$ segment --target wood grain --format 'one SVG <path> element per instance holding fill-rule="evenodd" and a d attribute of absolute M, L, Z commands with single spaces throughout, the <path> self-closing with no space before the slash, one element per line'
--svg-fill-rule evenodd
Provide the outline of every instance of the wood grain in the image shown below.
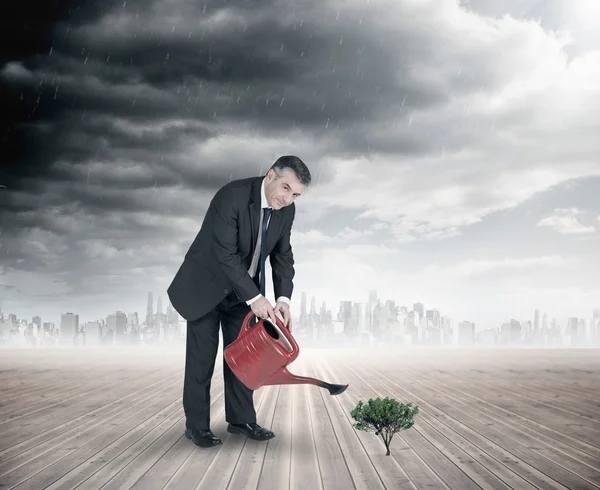
<path fill-rule="evenodd" d="M 219 356 L 211 389 L 213 431 L 225 441 L 220 448 L 202 449 L 183 437 L 185 419 L 181 402 L 184 360 L 184 348 L 1 350 L 0 359 L 0 489 L 4 490 L 185 489 L 295 489 L 300 490 L 467 489 L 600 489 L 600 351 L 591 349 L 505 349 L 499 350 L 453 349 L 304 349 L 289 371 L 335 383 L 351 383 L 347 391 L 336 397 L 313 385 L 285 385 L 260 388 L 254 396 L 259 423 L 277 433 L 271 441 L 259 442 L 226 432 L 223 395 L 222 360 Z M 359 400 L 388 396 L 420 407 L 414 427 L 393 436 L 390 456 L 386 456 L 384 443 L 375 434 L 356 430 L 350 413 Z"/>

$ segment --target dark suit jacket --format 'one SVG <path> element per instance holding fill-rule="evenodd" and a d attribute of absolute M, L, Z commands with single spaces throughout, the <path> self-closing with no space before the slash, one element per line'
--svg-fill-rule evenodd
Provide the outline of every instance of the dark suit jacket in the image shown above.
<path fill-rule="evenodd" d="M 173 306 L 186 321 L 198 319 L 216 306 L 234 290 L 241 301 L 246 301 L 260 294 L 257 284 L 248 273 L 258 236 L 261 207 L 261 188 L 263 177 L 254 177 L 229 182 L 217 192 L 210 203 L 200 230 L 185 256 L 184 260 L 167 291 Z M 294 203 L 286 207 L 272 212 L 266 238 L 266 253 L 271 263 L 275 297 L 284 296 L 291 299 L 293 289 L 294 265 L 290 236 L 295 213 Z"/>

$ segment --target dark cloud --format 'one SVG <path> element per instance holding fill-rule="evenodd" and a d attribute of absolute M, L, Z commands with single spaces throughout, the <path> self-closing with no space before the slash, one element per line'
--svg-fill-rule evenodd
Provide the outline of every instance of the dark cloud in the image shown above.
<path fill-rule="evenodd" d="M 339 11 L 315 2 L 297 5 L 275 2 L 212 2 L 197 4 L 182 1 L 179 5 L 130 1 L 122 2 L 57 3 L 43 30 L 47 34 L 29 52 L 13 53 L 11 65 L 5 65 L 2 79 L 7 85 L 10 111 L 19 116 L 10 122 L 4 149 L 11 164 L 4 180 L 13 189 L 33 185 L 27 178 L 60 179 L 69 177 L 53 166 L 59 160 L 78 166 L 94 160 L 113 161 L 117 159 L 170 166 L 188 140 L 205 141 L 227 126 L 242 124 L 273 135 L 294 129 L 312 134 L 327 150 L 344 154 L 395 151 L 411 154 L 427 152 L 433 138 L 404 135 L 386 140 L 371 128 L 374 121 L 392 117 L 409 120 L 412 111 L 443 103 L 459 91 L 469 91 L 477 81 L 466 73 L 449 78 L 451 87 L 433 83 L 434 78 L 419 74 L 426 65 L 418 61 L 439 51 L 433 62 L 443 64 L 444 47 L 432 45 L 427 33 L 418 28 L 423 21 L 413 14 L 398 20 L 399 24 L 380 22 L 382 12 L 376 8 L 358 9 L 346 8 Z M 161 131 L 138 134 L 125 131 L 114 123 L 116 118 L 129 124 L 150 125 L 165 121 L 182 120 L 206 123 L 201 129 L 191 124 Z M 172 185 L 182 179 L 192 185 L 207 181 L 201 175 L 194 179 L 177 169 L 173 178 L 153 179 L 153 170 L 139 185 Z M 134 184 L 124 180 L 124 189 Z"/>
<path fill-rule="evenodd" d="M 372 152 L 412 155 L 442 150 L 434 141 L 445 134 L 449 145 L 460 143 L 443 132 L 414 133 L 373 126 L 392 118 L 410 125 L 413 111 L 442 104 L 473 87 L 469 74 L 449 75 L 444 86 L 428 75 L 423 57 L 443 66 L 444 47 L 435 45 L 414 11 L 398 17 L 397 22 L 381 22 L 385 13 L 377 7 L 335 9 L 318 2 L 288 3 L 239 1 L 166 4 L 159 2 L 56 2 L 49 4 L 44 25 L 35 27 L 42 33 L 28 51 L 15 52 L 4 64 L 1 79 L 7 86 L 8 106 L 17 117 L 5 124 L 4 151 L 9 162 L 3 180 L 9 189 L 9 213 L 50 206 L 57 208 L 75 205 L 93 215 L 126 211 L 162 211 L 173 216 L 182 210 L 152 198 L 152 189 L 178 187 L 213 190 L 230 179 L 254 173 L 272 163 L 261 161 L 262 156 L 231 152 L 205 154 L 197 146 L 222 134 L 253 131 L 274 138 L 294 130 L 312 143 L 312 147 L 336 156 L 359 155 Z M 30 226 L 36 217 L 12 215 L 10 222 Z M 17 189 L 39 197 L 29 200 L 11 196 Z M 322 181 L 328 178 L 327 169 L 312 167 Z M 27 8 L 19 14 L 27 20 Z"/>
<path fill-rule="evenodd" d="M 539 32 L 529 35 L 523 26 L 464 17 L 451 2 L 440 2 L 439 9 L 392 2 L 393 7 L 364 2 L 335 5 L 321 2 L 248 1 L 168 2 L 135 0 L 72 2 L 54 0 L 43 3 L 20 2 L 3 30 L 14 40 L 0 67 L 1 138 L 0 201 L 0 267 L 0 282 L 28 295 L 52 289 L 73 294 L 131 294 L 167 284 L 199 226 L 212 192 L 229 180 L 263 173 L 280 154 L 299 154 L 310 167 L 325 204 L 303 222 L 313 223 L 336 205 L 336 227 L 343 227 L 359 208 L 347 211 L 348 202 L 360 198 L 360 211 L 380 207 L 377 217 L 391 235 L 395 215 L 407 216 L 397 227 L 431 232 L 455 228 L 482 216 L 472 208 L 497 209 L 522 197 L 497 198 L 508 192 L 506 186 L 489 191 L 490 173 L 511 183 L 511 172 L 526 160 L 543 160 L 549 133 L 544 121 L 553 120 L 548 105 L 561 105 L 560 95 L 550 104 L 544 96 L 525 104 L 527 96 L 497 90 L 521 79 L 533 86 L 532 65 L 555 48 Z M 594 121 L 585 128 L 577 114 L 563 111 L 565 122 L 579 135 L 582 161 L 589 150 Z M 329 188 L 340 161 L 360 173 L 360 179 L 348 175 Z M 546 150 L 567 160 L 568 146 L 563 150 Z M 366 156 L 389 160 L 378 168 Z M 462 161 L 449 161 L 466 147 Z M 479 9 L 494 9 L 480 2 Z"/>
<path fill-rule="evenodd" d="M 0 8 L 0 28 L 5 41 L 0 52 L 0 68 L 4 70 L 10 62 L 33 62 L 46 57 L 53 49 L 57 34 L 56 27 L 64 23 L 75 26 L 95 21 L 102 13 L 101 2 L 89 2 L 83 9 L 78 1 L 67 0 L 25 0 L 17 2 L 3 2 Z M 53 104 L 47 104 L 45 97 L 43 103 L 36 90 L 11 81 L 0 75 L 0 102 L 3 109 L 0 113 L 0 148 L 2 152 L 3 165 L 10 163 L 12 172 L 19 172 L 23 166 L 39 157 L 37 137 L 32 126 L 37 122 L 53 119 L 54 111 Z"/>
<path fill-rule="evenodd" d="M 4 80 L 8 84 L 11 110 L 20 115 L 12 124 L 10 142 L 11 160 L 20 162 L 10 172 L 21 176 L 34 166 L 38 175 L 61 156 L 76 163 L 96 155 L 97 145 L 113 144 L 118 153 L 118 135 L 99 129 L 98 140 L 82 148 L 84 139 L 95 126 L 95 115 L 117 117 L 137 122 L 184 117 L 227 124 L 243 121 L 269 131 L 297 128 L 320 133 L 322 129 L 364 123 L 355 131 L 365 131 L 369 122 L 389 110 L 389 98 L 407 101 L 407 107 L 424 107 L 447 99 L 445 91 L 413 81 L 408 73 L 397 69 L 421 54 L 420 42 L 407 43 L 410 32 L 400 35 L 388 28 L 375 28 L 375 18 L 347 11 L 336 18 L 322 6 L 321 19 L 316 4 L 290 10 L 290 5 L 234 3 L 180 4 L 179 20 L 195 27 L 170 26 L 169 20 L 158 15 L 159 4 L 112 2 L 101 8 L 95 3 L 70 9 L 55 18 L 55 23 L 45 29 L 53 34 L 33 52 L 12 58 L 21 63 L 5 69 Z M 34 125 L 47 124 L 46 139 Z M 79 145 L 73 146 L 71 133 L 77 133 Z M 221 13 L 234 19 L 214 20 Z"/>

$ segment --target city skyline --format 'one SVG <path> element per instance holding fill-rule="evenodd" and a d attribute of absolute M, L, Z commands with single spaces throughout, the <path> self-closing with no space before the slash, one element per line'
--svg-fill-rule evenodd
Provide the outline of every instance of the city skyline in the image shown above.
<path fill-rule="evenodd" d="M 434 311 L 441 317 L 449 318 L 452 324 L 458 324 L 462 322 L 472 323 L 477 331 L 497 328 L 503 324 L 515 320 L 524 324 L 528 322 L 535 324 L 537 314 L 537 322 L 541 327 L 544 316 L 548 325 L 553 321 L 563 330 L 571 318 L 587 321 L 600 319 L 600 307 L 592 307 L 587 314 L 573 314 L 563 318 L 556 317 L 538 308 L 533 308 L 529 315 L 519 316 L 507 314 L 492 324 L 479 325 L 469 318 L 456 317 L 438 308 L 434 305 L 428 305 L 420 301 L 412 302 L 400 302 L 393 298 L 386 298 L 379 295 L 377 290 L 367 290 L 363 300 L 355 301 L 348 299 L 332 304 L 323 301 L 305 291 L 299 292 L 298 298 L 292 302 L 292 315 L 297 321 L 302 315 L 302 295 L 306 295 L 306 311 L 310 312 L 311 306 L 314 299 L 316 311 L 318 315 L 324 305 L 329 313 L 335 318 L 339 315 L 343 307 L 342 303 L 369 305 L 370 303 L 384 306 L 389 302 L 393 302 L 398 310 L 403 309 L 409 312 L 417 311 L 418 306 L 423 312 Z M 175 312 L 166 293 L 156 295 L 152 290 L 147 295 L 146 305 L 143 309 L 123 308 L 116 308 L 96 317 L 86 317 L 81 315 L 76 308 L 72 308 L 68 311 L 63 311 L 56 317 L 45 316 L 39 312 L 28 319 L 17 312 L 5 311 L 0 303 L 0 316 L 6 319 L 10 315 L 14 315 L 19 320 L 27 320 L 28 324 L 32 322 L 31 318 L 42 318 L 42 323 L 49 322 L 59 326 L 61 317 L 68 314 L 77 315 L 81 324 L 105 321 L 107 317 L 116 313 L 123 313 L 128 317 L 132 314 L 136 315 L 136 323 L 145 324 L 151 312 L 153 316 L 159 313 L 169 316 L 169 310 L 173 310 L 178 317 L 178 322 L 184 322 L 183 318 Z M 370 294 L 375 293 L 375 300 Z"/>
<path fill-rule="evenodd" d="M 532 319 L 511 319 L 498 325 L 477 329 L 474 323 L 450 317 L 434 308 L 428 309 L 420 302 L 409 307 L 379 297 L 376 290 L 368 290 L 368 302 L 343 301 L 336 312 L 322 304 L 318 308 L 316 298 L 303 292 L 299 314 L 294 320 L 294 336 L 301 347 L 376 348 L 468 347 L 491 348 L 596 348 L 600 343 L 600 308 L 593 309 L 592 318 L 569 317 L 565 326 L 536 309 Z M 153 292 L 148 292 L 146 313 L 116 311 L 101 319 L 84 320 L 75 312 L 62 313 L 59 325 L 37 315 L 29 323 L 13 314 L 0 313 L 0 347 L 52 348 L 57 347 L 96 348 L 156 346 L 184 346 L 186 335 L 186 322 L 175 311 L 169 301 L 164 311 L 161 296 L 155 299 Z"/>
<path fill-rule="evenodd" d="M 597 136 L 600 119 L 600 7 L 583 0 L 512 0 L 501 5 L 490 0 L 416 2 L 295 2 L 293 6 L 267 3 L 252 7 L 235 0 L 218 5 L 131 0 L 123 3 L 82 2 L 76 11 L 47 6 L 48 22 L 30 43 L 16 38 L 0 61 L 1 104 L 0 147 L 7 163 L 0 174 L 0 307 L 28 319 L 41 312 L 53 317 L 75 309 L 84 318 L 101 318 L 113 310 L 144 312 L 146 290 L 163 296 L 200 227 L 213 192 L 230 180 L 264 174 L 280 154 L 296 154 L 309 165 L 314 182 L 298 201 L 292 235 L 297 270 L 291 312 L 297 317 L 301 291 L 309 291 L 334 310 L 342 300 L 362 301 L 363 292 L 375 288 L 381 296 L 408 305 L 419 302 L 484 328 L 531 316 L 536 308 L 564 324 L 569 317 L 588 317 L 600 304 L 600 199 L 600 141 Z M 273 301 L 269 263 L 267 292 Z"/>

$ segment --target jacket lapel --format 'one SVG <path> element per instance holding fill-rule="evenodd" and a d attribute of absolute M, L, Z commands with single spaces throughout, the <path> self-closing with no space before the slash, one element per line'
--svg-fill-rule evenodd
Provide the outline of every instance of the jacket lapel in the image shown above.
<path fill-rule="evenodd" d="M 255 249 L 258 239 L 261 208 L 261 191 L 260 184 L 262 183 L 262 179 L 254 180 L 251 192 L 249 207 L 250 219 L 250 223 L 252 232 L 251 239 L 251 251 Z"/>

